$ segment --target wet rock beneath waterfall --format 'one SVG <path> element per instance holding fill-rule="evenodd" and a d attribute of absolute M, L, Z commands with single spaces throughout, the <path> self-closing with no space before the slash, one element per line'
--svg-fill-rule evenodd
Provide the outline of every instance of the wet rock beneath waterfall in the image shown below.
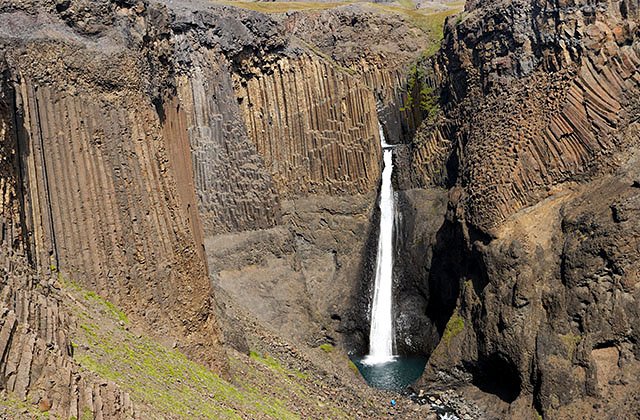
<path fill-rule="evenodd" d="M 436 413 L 441 418 L 456 418 L 464 420 L 470 420 L 479 419 L 483 417 L 481 410 L 475 403 L 468 401 L 456 392 L 452 390 L 447 390 L 441 393 L 431 392 L 427 393 L 422 390 L 416 391 L 410 387 L 401 394 L 408 398 L 414 403 L 420 405 L 429 405 Z"/>

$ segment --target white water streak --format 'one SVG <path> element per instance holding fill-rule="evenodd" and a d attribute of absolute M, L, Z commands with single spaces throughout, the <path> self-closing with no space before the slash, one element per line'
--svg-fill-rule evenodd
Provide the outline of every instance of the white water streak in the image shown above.
<path fill-rule="evenodd" d="M 392 288 L 393 284 L 393 241 L 395 214 L 395 206 L 392 182 L 393 162 L 393 153 L 390 145 L 386 143 L 382 128 L 380 128 L 381 143 L 383 147 L 383 153 L 384 167 L 382 175 L 382 183 L 380 195 L 380 224 L 377 254 L 374 296 L 372 305 L 371 324 L 369 346 L 369 354 L 364 358 L 363 363 L 372 364 L 379 364 L 388 362 L 394 359 L 393 349 L 394 345 Z"/>

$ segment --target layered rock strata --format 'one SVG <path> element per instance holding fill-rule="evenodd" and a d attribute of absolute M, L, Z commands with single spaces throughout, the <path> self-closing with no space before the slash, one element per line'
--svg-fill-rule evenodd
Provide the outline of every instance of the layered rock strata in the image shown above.
<path fill-rule="evenodd" d="M 522 418 L 540 413 L 546 418 L 569 418 L 590 413 L 608 418 L 637 417 L 640 407 L 636 374 L 639 364 L 636 328 L 639 300 L 634 249 L 640 238 L 633 220 L 636 197 L 638 130 L 637 103 L 640 92 L 639 76 L 638 3 L 629 1 L 597 2 L 498 1 L 468 4 L 464 13 L 447 23 L 443 50 L 435 61 L 434 70 L 440 77 L 441 120 L 430 126 L 424 126 L 414 145 L 413 162 L 424 183 L 450 187 L 448 217 L 441 229 L 429 275 L 430 299 L 428 315 L 437 324 L 441 339 L 429 363 L 427 377 L 450 383 L 472 383 L 497 397 L 495 417 Z"/>

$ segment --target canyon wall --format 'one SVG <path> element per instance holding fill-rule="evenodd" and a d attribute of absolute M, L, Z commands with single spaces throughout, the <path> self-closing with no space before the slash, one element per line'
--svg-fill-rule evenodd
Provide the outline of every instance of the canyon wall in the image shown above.
<path fill-rule="evenodd" d="M 394 123 L 392 114 L 401 108 L 405 68 L 420 54 L 420 44 L 429 37 L 396 17 L 379 16 L 363 7 L 348 6 L 320 12 L 262 15 L 251 12 L 199 5 L 195 8 L 176 9 L 175 30 L 183 30 L 184 22 L 199 23 L 179 37 L 179 50 L 188 52 L 189 75 L 177 90 L 184 109 L 197 109 L 208 101 L 209 110 L 195 112 L 199 119 L 188 121 L 207 250 L 214 286 L 279 333 L 310 344 L 351 342 L 346 347 L 365 351 L 371 258 L 375 255 L 375 210 L 381 155 L 377 112 L 379 108 L 391 139 L 405 141 L 410 129 Z M 327 45 L 323 38 L 330 28 L 343 32 L 338 41 Z M 356 60 L 345 52 L 351 44 L 367 45 Z M 374 28 L 376 42 L 362 38 L 369 28 Z M 225 15 L 227 20 L 207 19 L 212 13 Z M 201 139 L 214 139 L 208 147 Z M 226 74 L 232 74 L 232 91 Z M 238 334 L 229 326 L 229 336 Z M 333 49 L 341 49 L 341 55 L 334 54 Z"/>
<path fill-rule="evenodd" d="M 96 10 L 85 9 L 83 5 L 74 3 L 50 11 L 43 5 L 42 14 L 33 15 L 29 4 L 15 5 L 2 13 L 5 70 L 3 74 L 4 148 L 13 173 L 7 180 L 8 201 L 3 207 L 5 215 L 12 215 L 7 228 L 14 242 L 13 249 L 23 248 L 33 267 L 42 279 L 59 274 L 101 294 L 124 308 L 143 325 L 170 344 L 175 343 L 189 353 L 218 367 L 225 365 L 217 340 L 199 218 L 190 208 L 196 208 L 195 195 L 182 192 L 193 184 L 189 145 L 165 126 L 167 122 L 157 109 L 170 90 L 169 69 L 163 64 L 169 43 L 160 32 L 166 31 L 166 11 L 142 4 L 132 7 L 106 3 Z M 154 37 L 154 47 L 146 44 L 145 37 Z M 160 84 L 154 77 L 166 80 Z"/>
<path fill-rule="evenodd" d="M 409 70 L 413 64 L 425 51 L 438 42 L 437 36 L 418 27 L 400 7 L 396 12 L 377 8 L 372 5 L 363 4 L 342 7 L 338 10 L 330 10 L 315 12 L 291 12 L 282 18 L 282 24 L 307 46 L 327 60 L 347 70 L 363 82 L 374 94 L 378 107 L 378 114 L 384 122 L 388 138 L 395 142 L 409 142 L 422 118 L 422 114 L 408 103 L 406 86 Z"/>
<path fill-rule="evenodd" d="M 293 15 L 269 16 L 255 12 L 195 1 L 147 3 L 71 1 L 55 5 L 24 1 L 2 6 L 0 38 L 3 44 L 2 115 L 3 154 L 2 169 L 2 241 L 8 252 L 20 254 L 39 278 L 67 278 L 121 306 L 140 325 L 161 340 L 223 371 L 222 336 L 216 325 L 211 283 L 280 333 L 314 344 L 341 341 L 343 333 L 363 334 L 363 320 L 349 313 L 368 283 L 364 266 L 375 233 L 371 230 L 380 168 L 380 145 L 377 108 L 387 114 L 400 111 L 404 68 L 418 53 L 424 33 L 410 29 L 399 17 L 384 18 L 353 6 L 326 12 L 323 25 L 345 22 L 346 42 L 361 37 L 358 27 L 376 28 L 376 38 L 385 40 L 384 51 L 369 52 L 347 63 L 348 54 L 333 58 L 300 35 L 313 13 L 293 30 Z M 387 126 L 387 131 L 397 138 L 407 135 L 412 128 Z"/>
<path fill-rule="evenodd" d="M 449 209 L 433 257 L 429 283 L 431 293 L 428 314 L 438 327 L 441 339 L 430 360 L 425 378 L 451 383 L 472 383 L 482 390 L 499 397 L 494 403 L 496 417 L 526 418 L 538 413 L 550 418 L 570 418 L 588 413 L 609 418 L 636 417 L 640 411 L 637 376 L 639 366 L 637 321 L 639 300 L 635 252 L 640 236 L 632 220 L 637 196 L 638 99 L 640 95 L 638 5 L 637 1 L 591 2 L 549 2 L 535 1 L 468 2 L 464 13 L 448 21 L 443 48 L 433 63 L 433 71 L 439 79 L 440 118 L 435 123 L 422 125 L 414 143 L 413 164 L 423 183 L 449 186 Z"/>
<path fill-rule="evenodd" d="M 251 78 L 237 81 L 240 86 L 239 99 L 250 136 L 274 177 L 275 184 L 282 197 L 290 197 L 308 193 L 364 193 L 376 188 L 380 172 L 379 156 L 381 152 L 375 100 L 371 91 L 360 81 L 328 62 L 309 56 L 295 59 L 281 58 L 269 67 L 265 66 L 260 69 L 261 73 Z"/>

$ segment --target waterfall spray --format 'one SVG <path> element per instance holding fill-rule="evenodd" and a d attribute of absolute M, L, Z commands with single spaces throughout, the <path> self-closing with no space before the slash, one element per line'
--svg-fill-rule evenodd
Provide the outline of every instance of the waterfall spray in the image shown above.
<path fill-rule="evenodd" d="M 371 310 L 371 322 L 369 346 L 369 353 L 362 362 L 369 364 L 380 364 L 394 360 L 393 301 L 392 287 L 393 283 L 393 241 L 395 214 L 395 206 L 392 182 L 393 164 L 393 155 L 392 146 L 386 143 L 382 127 L 380 127 L 380 135 L 383 152 L 384 167 L 382 175 L 382 182 L 380 196 L 380 221 L 376 265 L 376 271 L 373 300 Z"/>

